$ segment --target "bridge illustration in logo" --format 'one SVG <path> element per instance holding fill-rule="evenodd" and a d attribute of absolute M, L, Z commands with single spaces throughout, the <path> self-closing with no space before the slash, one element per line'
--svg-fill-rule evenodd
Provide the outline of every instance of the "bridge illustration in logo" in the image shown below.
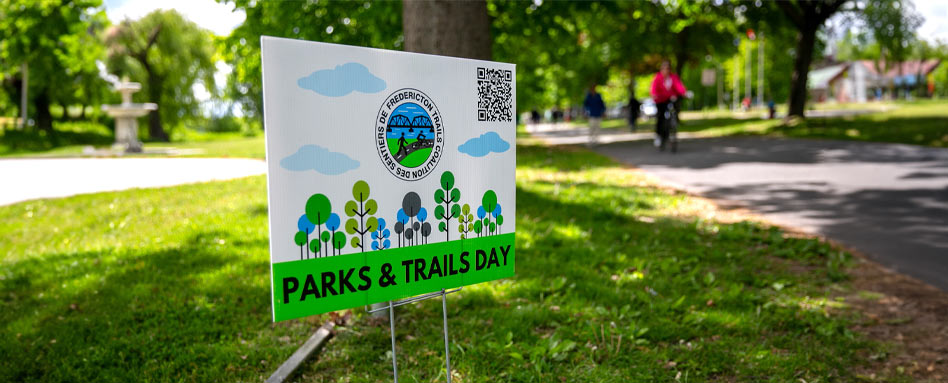
<path fill-rule="evenodd" d="M 389 151 L 394 159 L 403 166 L 409 168 L 417 167 L 424 163 L 430 157 L 434 143 L 435 133 L 430 116 L 424 108 L 412 102 L 408 102 L 398 106 L 393 112 L 386 125 L 386 137 Z"/>

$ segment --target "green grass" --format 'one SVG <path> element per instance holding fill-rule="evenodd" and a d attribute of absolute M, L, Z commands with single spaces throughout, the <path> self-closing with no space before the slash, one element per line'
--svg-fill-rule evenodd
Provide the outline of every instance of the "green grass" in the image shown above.
<path fill-rule="evenodd" d="M 517 277 L 470 287 L 449 297 L 453 365 L 461 381 L 673 381 L 800 381 L 854 381 L 853 371 L 876 346 L 847 329 L 853 313 L 829 295 L 842 288 L 848 256 L 817 240 L 788 238 L 778 230 L 746 222 L 730 224 L 716 221 L 713 209 L 706 202 L 655 188 L 640 175 L 602 157 L 579 149 L 518 146 Z M 271 324 L 265 178 L 253 177 L 231 181 L 40 200 L 0 207 L 0 356 L 0 381 L 258 381 L 266 377 L 301 344 L 322 318 Z M 316 361 L 304 364 L 301 381 L 381 381 L 390 379 L 388 328 L 359 319 L 352 327 L 342 328 Z M 440 302 L 430 301 L 397 310 L 400 375 L 405 382 L 443 380 Z"/>
<path fill-rule="evenodd" d="M 0 157 L 74 157 L 83 155 L 84 148 L 91 147 L 98 149 L 109 149 L 114 141 L 113 133 L 104 125 L 88 122 L 74 122 L 70 123 L 57 123 L 55 137 L 36 130 L 18 130 L 12 129 L 0 130 Z M 144 142 L 145 150 L 171 148 L 184 150 L 178 157 L 212 157 L 265 158 L 264 138 L 262 134 L 251 136 L 239 133 L 223 133 L 199 132 L 184 128 L 175 130 L 172 142 Z M 163 154 L 158 155 L 141 154 L 136 156 L 167 156 Z"/>
<path fill-rule="evenodd" d="M 414 168 L 423 164 L 429 157 L 432 150 L 431 148 L 425 148 L 414 151 L 400 161 L 401 165 L 408 168 Z M 389 138 L 387 141 L 389 152 L 393 155 L 398 152 L 399 148 L 398 143 L 399 139 L 393 139 Z M 406 139 L 406 147 L 417 141 L 417 139 Z"/>
<path fill-rule="evenodd" d="M 911 144 L 936 147 L 948 147 L 948 100 L 919 100 L 886 104 L 820 104 L 813 107 L 818 110 L 863 109 L 876 111 L 866 115 L 826 118 L 810 118 L 805 121 L 786 124 L 781 120 L 769 120 L 760 118 L 756 112 L 736 113 L 716 111 L 683 113 L 680 132 L 696 132 L 705 137 L 713 137 L 739 135 L 766 135 L 799 138 L 846 140 Z M 624 119 L 603 120 L 602 129 L 627 129 L 627 124 Z M 654 119 L 639 122 L 638 131 L 654 131 Z M 585 127 L 585 122 L 573 122 L 574 126 Z"/>

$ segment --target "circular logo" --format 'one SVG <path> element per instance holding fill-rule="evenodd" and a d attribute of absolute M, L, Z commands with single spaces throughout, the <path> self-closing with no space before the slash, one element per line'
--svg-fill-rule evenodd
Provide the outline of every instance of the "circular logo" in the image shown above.
<path fill-rule="evenodd" d="M 432 172 L 437 165 L 443 152 L 444 133 L 441 115 L 432 99 L 418 89 L 404 88 L 394 92 L 386 98 L 379 110 L 376 121 L 376 145 L 382 163 L 392 174 L 401 179 L 409 181 L 420 180 Z"/>

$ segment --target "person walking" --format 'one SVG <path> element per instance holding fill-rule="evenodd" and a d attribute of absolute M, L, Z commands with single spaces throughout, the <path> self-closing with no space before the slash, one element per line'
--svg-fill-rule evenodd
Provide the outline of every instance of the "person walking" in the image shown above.
<path fill-rule="evenodd" d="M 637 121 L 639 117 L 640 113 L 641 103 L 637 99 L 633 93 L 630 97 L 630 100 L 628 106 L 629 110 L 628 119 L 628 123 L 630 131 L 634 133 L 637 128 Z"/>
<path fill-rule="evenodd" d="M 602 117 L 605 110 L 605 105 L 601 96 L 596 89 L 596 84 L 590 87 L 584 101 L 584 107 L 588 118 L 589 128 L 589 142 L 586 144 L 591 147 L 598 144 L 598 136 L 601 125 Z"/>
<path fill-rule="evenodd" d="M 678 98 L 684 96 L 687 90 L 677 75 L 671 72 L 670 62 L 665 60 L 661 63 L 660 70 L 654 77 L 651 87 L 651 95 L 657 107 L 656 120 L 656 132 L 655 147 L 661 147 L 668 139 L 669 132 L 666 125 L 666 114 L 669 104 L 676 102 Z"/>

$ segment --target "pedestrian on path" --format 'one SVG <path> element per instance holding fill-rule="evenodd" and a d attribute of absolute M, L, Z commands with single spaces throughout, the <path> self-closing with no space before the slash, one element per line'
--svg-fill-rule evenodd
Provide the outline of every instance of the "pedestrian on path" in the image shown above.
<path fill-rule="evenodd" d="M 587 145 L 591 147 L 598 144 L 598 136 L 601 125 L 602 117 L 605 110 L 604 102 L 601 96 L 596 89 L 596 85 L 592 85 L 584 100 L 584 107 L 588 118 L 589 128 L 589 141 Z"/>
<path fill-rule="evenodd" d="M 634 133 L 637 128 L 637 121 L 639 117 L 640 112 L 641 104 L 637 99 L 633 93 L 630 98 L 628 106 L 629 110 L 628 119 L 628 123 L 630 131 Z"/>

